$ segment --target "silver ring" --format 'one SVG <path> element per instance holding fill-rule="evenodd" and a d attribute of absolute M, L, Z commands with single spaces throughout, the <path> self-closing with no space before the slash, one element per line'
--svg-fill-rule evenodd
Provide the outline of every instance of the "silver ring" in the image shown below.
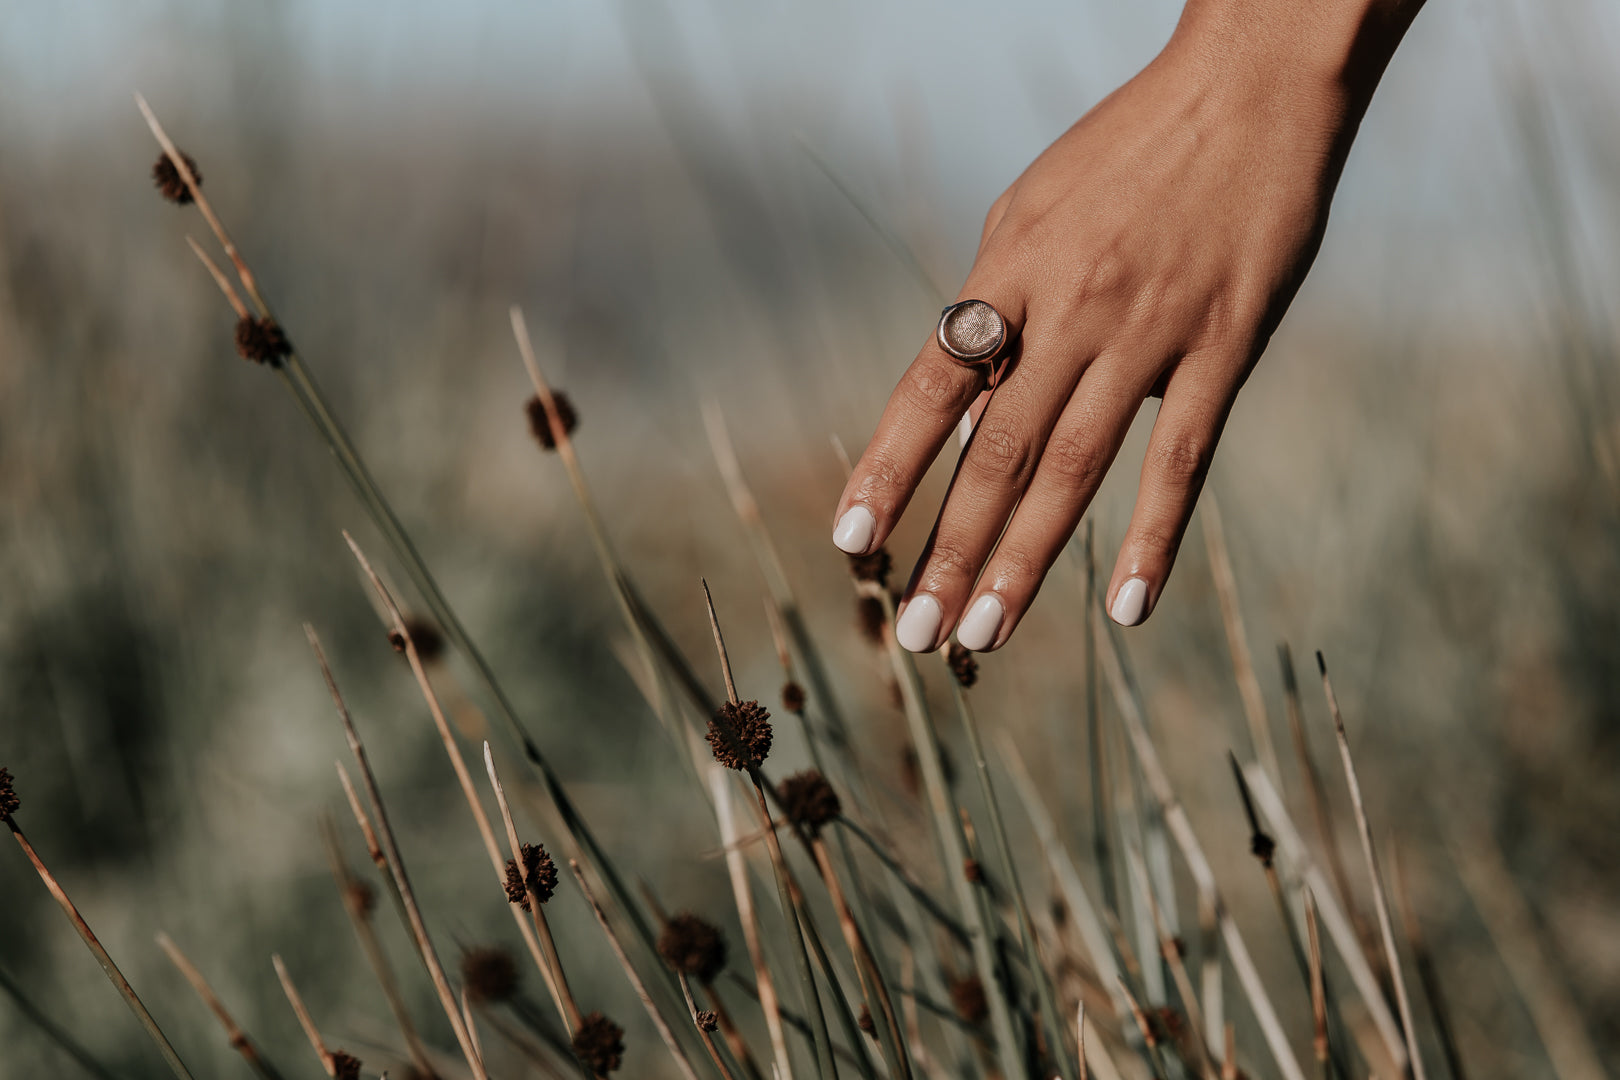
<path fill-rule="evenodd" d="M 1007 344 L 1007 323 L 994 306 L 983 300 L 971 299 L 945 307 L 941 315 L 936 333 L 940 346 L 952 359 L 964 365 L 973 366 L 993 360 Z"/>

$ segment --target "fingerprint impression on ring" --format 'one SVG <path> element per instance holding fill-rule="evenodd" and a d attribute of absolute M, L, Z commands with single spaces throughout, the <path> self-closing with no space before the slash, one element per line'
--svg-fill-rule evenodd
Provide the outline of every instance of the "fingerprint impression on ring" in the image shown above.
<path fill-rule="evenodd" d="M 959 359 L 976 362 L 991 358 L 1004 342 L 1006 331 L 1005 323 L 994 307 L 987 302 L 972 300 L 954 306 L 946 311 L 940 326 L 941 342 L 952 355 Z"/>

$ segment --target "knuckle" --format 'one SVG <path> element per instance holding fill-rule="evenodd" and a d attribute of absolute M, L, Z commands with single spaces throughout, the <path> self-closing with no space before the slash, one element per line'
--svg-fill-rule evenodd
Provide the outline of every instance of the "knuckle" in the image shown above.
<path fill-rule="evenodd" d="M 975 388 L 971 382 L 934 364 L 919 363 L 913 365 L 900 384 L 901 402 L 907 410 L 934 413 L 952 413 L 959 414 L 967 408 Z"/>
<path fill-rule="evenodd" d="M 928 553 L 927 577 L 934 581 L 962 576 L 973 576 L 979 568 L 978 559 L 966 547 L 954 539 L 937 538 Z"/>
<path fill-rule="evenodd" d="M 1182 523 L 1156 523 L 1139 525 L 1133 529 L 1132 547 L 1144 555 L 1166 559 L 1172 559 L 1179 547 L 1183 530 Z"/>
<path fill-rule="evenodd" d="M 1022 547 L 1014 547 L 997 551 L 994 576 L 997 584 L 1023 589 L 1038 585 L 1045 575 L 1047 565 L 1033 553 Z"/>
<path fill-rule="evenodd" d="M 964 463 L 964 469 L 971 469 L 978 479 L 1001 484 L 1009 483 L 1021 488 L 1032 472 L 1035 455 L 1033 446 L 1023 434 L 996 423 L 983 423 L 976 432 Z"/>
<path fill-rule="evenodd" d="M 1200 486 L 1209 469 L 1213 455 L 1213 446 L 1204 439 L 1182 433 L 1159 441 L 1154 446 L 1154 465 L 1159 476 L 1180 490 L 1194 490 Z"/>
<path fill-rule="evenodd" d="M 1074 434 L 1055 434 L 1049 442 L 1042 457 L 1043 466 L 1050 467 L 1066 488 L 1079 491 L 1092 490 L 1100 484 L 1107 468 L 1106 457 L 1101 448 L 1093 441 Z"/>

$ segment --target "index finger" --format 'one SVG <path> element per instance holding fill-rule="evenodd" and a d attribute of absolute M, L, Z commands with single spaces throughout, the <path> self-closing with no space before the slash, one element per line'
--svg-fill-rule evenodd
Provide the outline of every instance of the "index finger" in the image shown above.
<path fill-rule="evenodd" d="M 834 544 L 847 553 L 858 556 L 876 550 L 892 531 L 925 473 L 987 381 L 983 366 L 965 367 L 946 354 L 932 334 L 891 395 L 874 435 L 853 470 L 835 511 Z M 981 299 L 993 305 L 1007 323 L 1008 338 L 1015 341 L 1022 325 L 1023 308 L 1008 291 L 970 280 L 959 299 Z"/>

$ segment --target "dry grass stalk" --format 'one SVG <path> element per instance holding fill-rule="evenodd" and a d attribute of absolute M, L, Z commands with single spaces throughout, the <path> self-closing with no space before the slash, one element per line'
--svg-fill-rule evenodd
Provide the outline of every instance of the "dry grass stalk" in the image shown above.
<path fill-rule="evenodd" d="M 412 891 L 407 872 L 391 829 L 377 783 L 364 748 L 325 657 L 324 651 L 312 626 L 305 624 L 305 631 L 335 705 L 345 736 L 364 783 L 381 850 L 401 900 L 414 943 L 425 964 L 460 1048 L 476 1080 L 488 1080 L 461 1017 L 455 998 Z"/>
<path fill-rule="evenodd" d="M 332 822 L 323 815 L 322 826 L 323 845 L 346 912 L 349 917 L 364 954 L 405 1043 L 413 1064 L 424 1076 L 433 1074 L 430 1060 L 401 993 L 391 965 L 377 938 L 363 893 L 364 883 L 354 875 L 344 858 Z M 364 819 L 346 772 L 339 764 L 339 773 L 353 806 Z M 382 869 L 397 908 L 402 910 L 384 862 Z M 364 828 L 370 830 L 369 819 Z M 408 920 L 401 919 L 408 929 Z"/>
<path fill-rule="evenodd" d="M 588 904 L 634 990 L 685 1080 L 697 1080 L 686 1054 L 632 964 L 588 882 L 577 860 L 569 859 L 569 866 Z"/>
<path fill-rule="evenodd" d="M 481 1041 L 474 1018 L 466 986 L 460 989 L 459 998 L 463 1020 L 466 1026 L 474 1052 L 481 1063 L 484 1059 L 484 1053 Z"/>
<path fill-rule="evenodd" d="M 1026 1075 L 1026 1064 L 1016 1049 L 1019 1044 L 1009 1002 L 998 977 L 993 920 L 985 896 L 960 870 L 967 865 L 970 851 L 945 776 L 940 747 L 919 674 L 910 654 L 903 651 L 891 633 L 884 640 L 892 671 L 900 687 L 908 728 L 923 778 L 927 808 L 946 875 L 951 880 L 969 936 L 977 974 L 988 992 L 991 1029 L 1000 1066 L 1006 1080 L 1015 1080 Z M 896 619 L 892 598 L 885 590 L 877 590 L 889 626 Z"/>
<path fill-rule="evenodd" d="M 1467 1080 L 1447 1000 L 1407 885 L 1401 846 L 1391 837 L 1390 848 L 1392 855 L 1392 883 L 1403 929 L 1434 1023 L 1435 1032 L 1441 1045 L 1452 1080 Z"/>
<path fill-rule="evenodd" d="M 1427 1080 L 1418 1046 L 1409 997 L 1396 946 L 1381 871 L 1376 857 L 1361 790 L 1351 754 L 1342 717 L 1327 671 L 1323 655 L 1318 651 L 1317 658 L 1324 691 L 1334 726 L 1341 760 L 1350 794 L 1362 849 L 1372 888 L 1375 913 L 1405 1038 L 1409 1067 L 1414 1080 Z"/>
<path fill-rule="evenodd" d="M 1445 840 L 1460 877 L 1532 1019 L 1558 1080 L 1602 1080 L 1608 1075 L 1580 1018 L 1580 1012 L 1540 942 L 1533 913 L 1493 838 L 1481 828 L 1466 834 L 1450 817 L 1436 815 L 1446 826 Z"/>
<path fill-rule="evenodd" d="M 1319 845 L 1324 854 L 1337 897 L 1356 932 L 1364 951 L 1373 956 L 1378 954 L 1369 929 L 1357 908 L 1340 847 L 1331 806 L 1320 772 L 1310 751 L 1303 722 L 1303 711 L 1294 663 L 1289 645 L 1283 643 L 1278 646 L 1279 662 L 1283 682 L 1286 714 L 1302 780 L 1305 786 Z"/>
<path fill-rule="evenodd" d="M 693 997 L 688 977 L 684 972 L 677 972 L 677 977 L 694 1027 L 698 1032 L 707 1052 L 723 1080 L 735 1080 L 713 1039 L 712 1032 L 718 1023 L 718 1019 L 713 1013 L 705 1014 L 698 1009 Z"/>
<path fill-rule="evenodd" d="M 1130 1014 L 1137 1027 L 1146 1049 L 1154 1080 L 1167 1080 L 1168 1074 L 1153 1024 L 1134 995 L 1122 978 L 1120 988 L 1127 1001 Z"/>
<path fill-rule="evenodd" d="M 534 882 L 525 880 L 530 912 L 535 934 L 524 936 L 534 950 L 533 955 L 570 1037 L 578 1030 L 581 1022 L 581 1013 L 568 985 L 566 977 L 544 909 L 546 898 L 539 895 Z M 521 868 L 525 865 L 523 846 L 518 836 L 505 792 L 496 770 L 490 745 L 487 741 L 482 745 L 487 774 L 501 813 L 514 865 Z M 515 918 L 522 924 L 521 906 L 509 904 Z M 505 862 L 502 867 L 503 888 L 505 881 Z"/>
<path fill-rule="evenodd" d="M 793 1080 L 791 1061 L 787 1046 L 778 996 L 763 950 L 758 921 L 743 855 L 738 845 L 738 829 L 731 799 L 731 787 L 725 770 L 716 764 L 709 767 L 709 782 L 724 845 L 728 873 L 746 944 L 755 974 L 757 994 L 765 1019 L 774 1057 L 773 1070 L 780 1080 Z"/>
<path fill-rule="evenodd" d="M 0 820 L 7 826 L 48 891 L 56 901 L 85 944 L 155 1044 L 171 1070 L 179 1080 L 192 1080 L 191 1074 L 155 1020 L 52 873 L 48 869 L 14 818 L 15 803 L 8 809 L 0 807 Z"/>
<path fill-rule="evenodd" d="M 200 971 L 166 933 L 160 932 L 156 935 L 156 942 L 218 1020 L 223 1028 L 230 1046 L 237 1051 L 251 1069 L 263 1080 L 281 1080 L 280 1075 L 249 1036 L 241 1029 Z"/>
<path fill-rule="evenodd" d="M 1199 505 L 1199 515 L 1210 561 L 1210 567 L 1220 604 L 1224 627 L 1251 737 L 1257 756 L 1270 775 L 1280 784 L 1281 775 L 1271 734 L 1261 685 L 1255 670 L 1248 643 L 1235 579 L 1218 504 L 1213 491 L 1205 490 Z"/>
<path fill-rule="evenodd" d="M 1102 723 L 1102 689 L 1098 666 L 1097 634 L 1098 623 L 1091 613 L 1099 609 L 1100 600 L 1095 553 L 1095 520 L 1087 516 L 1084 551 L 1085 595 L 1083 625 L 1086 686 L 1086 719 L 1092 812 L 1092 842 L 1105 906 L 1118 919 L 1120 910 L 1110 840 L 1114 830 L 1106 735 Z"/>
<path fill-rule="evenodd" d="M 1184 1007 L 1196 1054 L 1198 1070 L 1208 1080 L 1214 1080 L 1216 1071 L 1213 1058 L 1205 1039 L 1202 1012 L 1182 955 L 1182 947 L 1166 924 L 1162 910 L 1147 885 L 1145 862 L 1140 852 L 1134 848 L 1127 850 L 1127 863 L 1134 875 L 1138 877 L 1149 902 L 1151 914 L 1159 940 L 1159 953 L 1171 972 L 1173 980 Z"/>
<path fill-rule="evenodd" d="M 1407 1053 L 1402 1033 L 1386 1001 L 1378 979 L 1362 947 L 1362 941 L 1347 915 L 1337 902 L 1333 887 L 1312 859 L 1277 790 L 1264 770 L 1252 763 L 1243 769 L 1251 794 L 1270 827 L 1284 860 L 1312 893 L 1322 927 L 1327 931 L 1375 1028 L 1381 1047 L 1362 1042 L 1361 1049 L 1370 1062 L 1388 1059 L 1392 1073 L 1404 1072 Z M 1352 1031 L 1361 1039 L 1361 1029 L 1352 1027 Z"/>
<path fill-rule="evenodd" d="M 781 908 L 799 946 L 796 955 L 805 1005 L 814 1033 L 818 1070 L 823 1077 L 836 1077 L 837 1073 L 824 1013 L 814 978 L 809 966 L 809 941 L 815 934 L 807 919 L 801 920 L 797 888 L 792 882 L 766 798 L 765 787 L 757 766 L 749 766 L 748 773 L 756 796 L 758 813 L 765 830 L 766 842 L 776 877 Z M 736 707 L 740 704 L 730 663 L 707 582 L 703 580 L 702 585 L 708 617 L 730 705 Z M 715 716 L 725 738 L 738 746 L 737 735 L 718 711 Z M 827 970 L 830 985 L 835 995 L 842 995 L 829 966 L 823 963 Z M 824 959 L 816 942 L 817 959 Z"/>
<path fill-rule="evenodd" d="M 1167 827 L 1203 896 L 1213 912 L 1230 961 L 1265 1037 L 1269 1050 L 1286 1080 L 1304 1080 L 1304 1076 L 1239 929 L 1224 908 L 1205 854 L 1185 812 L 1173 791 L 1136 702 L 1129 691 L 1113 638 L 1108 632 L 1099 632 L 1102 665 L 1115 692 L 1116 702 L 1145 780 L 1162 810 Z"/>
<path fill-rule="evenodd" d="M 273 954 L 272 962 L 286 996 L 315 1053 L 329 1076 L 343 1080 L 359 1080 L 359 1062 L 341 1050 L 335 1051 L 328 1048 L 279 954 Z"/>
<path fill-rule="evenodd" d="M 1078 1052 L 1079 1072 L 1079 1080 L 1088 1080 L 1089 1072 L 1086 1051 L 1086 1017 L 1084 1000 L 1081 1000 L 1077 1007 L 1076 1034 Z"/>
<path fill-rule="evenodd" d="M 1328 1080 L 1332 1075 L 1327 1017 L 1325 983 L 1315 904 L 1310 889 L 1302 889 L 1307 935 L 1309 974 L 1309 984 L 1313 1021 L 1313 1050 L 1322 1080 Z"/>

